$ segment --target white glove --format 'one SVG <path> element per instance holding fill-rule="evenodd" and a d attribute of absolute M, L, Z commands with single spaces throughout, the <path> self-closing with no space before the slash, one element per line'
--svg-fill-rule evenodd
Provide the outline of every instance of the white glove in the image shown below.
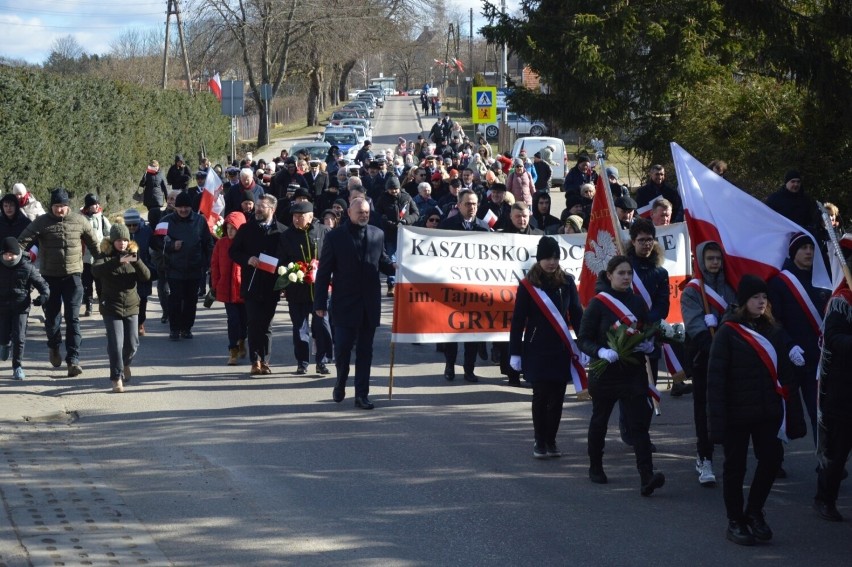
<path fill-rule="evenodd" d="M 641 342 L 634 348 L 634 352 L 640 352 L 645 354 L 649 354 L 653 352 L 655 347 L 653 339 L 648 339 Z"/>
<path fill-rule="evenodd" d="M 792 363 L 796 366 L 801 367 L 805 365 L 804 351 L 800 346 L 796 345 L 789 352 L 789 358 Z"/>
<path fill-rule="evenodd" d="M 708 314 L 704 315 L 704 320 L 705 324 L 708 328 L 713 327 L 718 327 L 718 320 L 716 316 L 712 314 Z"/>
<path fill-rule="evenodd" d="M 615 363 L 619 358 L 618 354 L 615 350 L 607 348 L 600 348 L 597 354 L 599 358 L 606 360 L 610 363 Z"/>
<path fill-rule="evenodd" d="M 511 355 L 509 363 L 511 368 L 515 371 L 520 372 L 522 369 L 522 361 L 521 356 L 515 355 Z"/>

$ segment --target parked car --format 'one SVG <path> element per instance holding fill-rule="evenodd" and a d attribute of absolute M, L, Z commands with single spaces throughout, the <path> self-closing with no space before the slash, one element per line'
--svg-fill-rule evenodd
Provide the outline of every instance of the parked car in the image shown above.
<path fill-rule="evenodd" d="M 334 123 L 339 120 L 345 118 L 360 118 L 356 109 L 347 110 L 341 109 L 341 110 L 334 111 L 330 117 L 330 122 Z"/>
<path fill-rule="evenodd" d="M 553 150 L 550 164 L 552 169 L 551 187 L 561 187 L 564 182 L 566 172 L 568 168 L 567 163 L 567 153 L 563 139 L 553 137 L 533 136 L 519 138 L 516 140 L 512 150 L 512 156 L 516 157 L 520 155 L 521 150 L 525 150 L 528 157 L 532 157 L 543 148 L 550 146 Z"/>
<path fill-rule="evenodd" d="M 373 131 L 371 123 L 369 120 L 358 118 L 344 118 L 339 121 L 339 126 L 360 126 L 364 128 L 367 139 L 372 139 L 373 135 Z"/>
<path fill-rule="evenodd" d="M 359 100 L 355 100 L 347 103 L 343 108 L 352 108 L 361 109 L 367 113 L 367 118 L 372 118 L 374 115 L 374 108 L 371 108 L 366 102 Z"/>
<path fill-rule="evenodd" d="M 365 90 L 372 94 L 376 97 L 376 103 L 379 108 L 383 108 L 385 101 L 385 97 L 384 92 L 382 88 L 378 86 L 372 86 Z"/>
<path fill-rule="evenodd" d="M 407 91 L 407 95 L 410 96 L 420 96 L 422 93 L 422 89 L 411 89 Z"/>
<path fill-rule="evenodd" d="M 334 127 L 327 127 L 322 136 L 322 141 L 332 145 L 336 145 L 347 159 L 353 160 L 360 146 L 359 146 L 356 133 L 351 129 L 347 129 Z"/>
<path fill-rule="evenodd" d="M 509 127 L 514 129 L 519 136 L 525 135 L 536 136 L 540 136 L 544 135 L 547 129 L 546 125 L 542 122 L 538 121 L 532 121 L 528 118 L 517 113 L 509 112 L 507 115 L 507 122 Z M 491 124 L 479 124 L 476 131 L 481 134 L 484 133 L 488 139 L 496 139 L 499 135 L 499 121 Z"/>
<path fill-rule="evenodd" d="M 298 142 L 292 145 L 289 151 L 290 156 L 296 156 L 298 152 L 305 150 L 307 151 L 311 159 L 317 159 L 324 160 L 326 157 L 331 144 L 321 141 L 313 141 L 311 142 Z"/>
<path fill-rule="evenodd" d="M 369 111 L 365 107 L 361 106 L 352 106 L 346 105 L 341 109 L 348 111 L 355 111 L 357 117 L 362 118 L 369 119 Z"/>
<path fill-rule="evenodd" d="M 372 93 L 367 92 L 362 90 L 355 98 L 355 100 L 360 100 L 366 102 L 374 107 L 377 107 L 377 97 Z"/>

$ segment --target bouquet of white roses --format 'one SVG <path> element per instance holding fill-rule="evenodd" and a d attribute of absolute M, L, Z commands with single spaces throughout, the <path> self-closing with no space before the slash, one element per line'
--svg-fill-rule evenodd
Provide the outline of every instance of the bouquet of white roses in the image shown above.
<path fill-rule="evenodd" d="M 292 283 L 304 283 L 305 278 L 306 268 L 303 264 L 303 262 L 292 262 L 285 266 L 279 266 L 277 271 L 278 275 L 274 286 L 274 290 L 280 290 L 285 288 Z"/>

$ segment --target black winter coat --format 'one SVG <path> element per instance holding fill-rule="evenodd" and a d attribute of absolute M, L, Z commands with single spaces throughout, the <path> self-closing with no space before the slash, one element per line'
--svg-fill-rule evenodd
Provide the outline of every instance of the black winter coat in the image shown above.
<path fill-rule="evenodd" d="M 302 261 L 313 258 L 319 258 L 325 237 L 331 229 L 315 220 L 310 226 L 307 233 L 292 226 L 284 232 L 280 240 L 280 250 L 278 256 L 281 265 L 286 266 L 291 262 Z M 314 284 L 302 283 L 292 283 L 285 288 L 285 295 L 288 303 L 313 304 L 313 299 L 311 291 Z"/>
<path fill-rule="evenodd" d="M 682 201 L 677 190 L 664 183 L 660 186 L 650 182 L 637 189 L 636 200 L 639 209 L 650 204 L 658 198 L 663 197 L 672 203 L 672 223 L 683 222 L 684 218 L 684 213 Z"/>
<path fill-rule="evenodd" d="M 786 186 L 782 186 L 766 198 L 766 205 L 780 214 L 818 237 L 825 233 L 815 200 L 808 195 L 803 188 L 796 192 L 788 191 Z"/>
<path fill-rule="evenodd" d="M 647 392 L 648 377 L 645 365 L 632 365 L 619 361 L 608 365 L 602 374 L 589 373 L 589 391 L 593 398 L 597 394 L 620 397 L 638 395 Z M 594 360 L 598 359 L 598 351 L 602 348 L 608 348 L 607 334 L 617 320 L 617 316 L 596 296 L 591 299 L 583 315 L 577 342 L 579 348 Z M 630 310 L 637 319 L 640 328 L 649 323 L 648 313 L 644 301 L 631 290 L 617 291 L 606 283 L 599 281 L 600 288 L 619 300 Z M 636 354 L 637 359 L 645 355 Z"/>
<path fill-rule="evenodd" d="M 837 293 L 829 300 L 824 323 L 824 345 L 821 364 L 819 403 L 822 412 L 833 419 L 845 423 L 848 430 L 852 425 L 852 374 L 850 370 L 852 366 L 852 306 L 849 301 L 850 295 L 845 285 L 846 299 Z"/>
<path fill-rule="evenodd" d="M 419 220 L 419 211 L 411 196 L 404 192 L 401 192 L 397 195 L 392 195 L 386 191 L 380 195 L 376 203 L 376 208 L 381 220 L 381 227 L 385 234 L 385 239 L 395 243 L 399 225 L 413 225 Z"/>
<path fill-rule="evenodd" d="M 186 217 L 182 217 L 176 212 L 165 216 L 160 221 L 168 223 L 168 231 L 166 236 L 153 236 L 151 247 L 164 251 L 165 268 L 168 278 L 173 278 L 179 280 L 187 280 L 200 279 L 209 266 L 212 253 L 213 241 L 205 218 L 197 213 L 192 212 Z M 175 249 L 175 241 L 182 241 L 180 250 Z"/>
<path fill-rule="evenodd" d="M 139 186 L 143 188 L 143 204 L 147 209 L 160 208 L 164 207 L 168 190 L 165 179 L 161 171 L 157 171 L 155 174 L 145 173 L 140 181 Z"/>
<path fill-rule="evenodd" d="M 29 310 L 31 302 L 30 295 L 34 286 L 45 302 L 49 297 L 49 287 L 36 268 L 30 263 L 27 253 L 23 252 L 19 263 L 12 267 L 0 263 L 0 313 L 6 314 L 15 313 L 23 313 Z"/>
<path fill-rule="evenodd" d="M 269 228 L 264 231 L 257 222 L 255 217 L 244 224 L 237 232 L 229 250 L 230 258 L 242 267 L 242 279 L 240 293 L 244 300 L 251 298 L 263 301 L 278 300 L 279 292 L 273 290 L 277 275 L 250 266 L 248 262 L 251 257 L 259 257 L 261 253 L 276 257 L 280 252 L 282 234 L 288 229 L 282 224 L 277 222 L 273 219 Z"/>
<path fill-rule="evenodd" d="M 716 332 L 710 351 L 707 382 L 708 426 L 710 440 L 716 443 L 723 443 L 728 425 L 742 426 L 760 423 L 777 423 L 780 428 L 783 412 L 781 395 L 776 392 L 774 381 L 758 354 L 739 334 L 734 328 L 727 324 L 722 324 Z M 774 347 L 777 355 L 779 380 L 784 386 L 792 382 L 792 368 L 784 348 L 782 330 L 777 326 L 773 326 L 760 332 Z M 727 321 L 744 323 L 742 319 L 735 315 Z M 756 331 L 750 324 L 743 323 Z M 788 416 L 789 422 L 793 416 Z"/>
<path fill-rule="evenodd" d="M 522 366 L 525 379 L 530 382 L 543 381 L 552 381 L 567 383 L 570 379 L 571 354 L 549 321 L 533 299 L 530 293 L 524 285 L 518 285 L 510 331 L 510 355 L 522 355 Z M 575 329 L 580 329 L 583 313 L 576 285 L 571 275 L 566 273 L 566 283 L 560 287 L 543 289 L 565 321 Z"/>

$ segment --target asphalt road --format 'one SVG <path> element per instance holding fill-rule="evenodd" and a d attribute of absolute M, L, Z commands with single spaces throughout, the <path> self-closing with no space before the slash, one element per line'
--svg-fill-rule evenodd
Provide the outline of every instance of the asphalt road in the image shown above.
<path fill-rule="evenodd" d="M 654 420 L 655 466 L 666 474 L 667 484 L 650 498 L 641 498 L 633 453 L 617 439 L 617 427 L 611 427 L 604 464 L 611 483 L 603 487 L 588 482 L 585 440 L 591 405 L 567 396 L 558 442 L 565 456 L 545 461 L 533 460 L 529 390 L 508 387 L 495 366 L 480 361 L 480 384 L 443 381 L 441 356 L 432 345 L 396 345 L 393 399 L 388 399 L 391 300 L 385 299 L 375 352 L 371 395 L 377 408 L 368 412 L 353 408 L 351 385 L 341 405 L 331 401 L 333 377 L 295 376 L 286 307 L 282 302 L 274 323 L 272 377 L 248 378 L 248 365 L 226 367 L 225 314 L 221 304 L 200 311 L 194 339 L 171 343 L 154 304 L 127 393 L 109 394 L 103 326 L 97 317 L 84 319 L 83 376 L 72 379 L 49 367 L 40 324 L 32 320 L 27 355 L 28 380 L 23 384 L 4 381 L 6 392 L 37 394 L 73 412 L 70 424 L 0 423 L 5 460 L 0 472 L 6 514 L 0 513 L 0 565 L 55 565 L 52 555 L 14 554 L 15 539 L 28 550 L 61 545 L 22 537 L 21 518 L 26 511 L 51 525 L 55 499 L 38 504 L 38 491 L 58 490 L 90 477 L 105 497 L 74 489 L 68 499 L 96 514 L 99 500 L 108 499 L 113 517 L 120 511 L 128 525 L 123 531 L 100 524 L 108 542 L 125 537 L 147 538 L 147 564 L 202 565 L 531 565 L 630 566 L 849 565 L 852 549 L 852 521 L 834 525 L 817 518 L 810 508 L 815 482 L 813 448 L 809 437 L 788 445 L 785 466 L 790 478 L 776 483 L 765 510 L 776 537 L 773 542 L 746 549 L 727 542 L 721 488 L 700 488 L 695 473 L 691 397 L 672 398 L 664 392 L 662 415 Z M 376 138 L 385 141 L 421 132 L 408 99 L 389 99 Z M 852 502 L 847 489 L 838 503 L 842 513 L 852 517 Z M 15 505 L 17 491 L 32 491 L 31 504 Z M 102 544 L 71 522 L 83 535 L 82 545 Z M 714 467 L 721 480 L 721 448 Z M 106 556 L 92 564 L 109 564 Z"/>

